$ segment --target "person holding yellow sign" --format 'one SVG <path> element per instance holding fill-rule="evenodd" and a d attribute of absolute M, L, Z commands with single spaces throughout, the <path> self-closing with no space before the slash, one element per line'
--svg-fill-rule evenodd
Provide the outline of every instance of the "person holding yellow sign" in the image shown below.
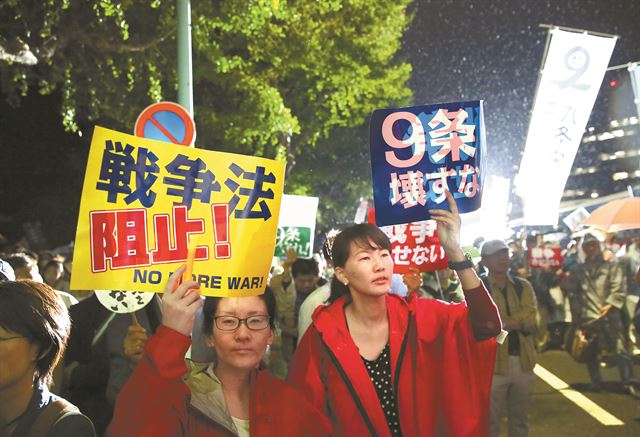
<path fill-rule="evenodd" d="M 122 437 L 146 435 L 171 436 L 241 436 L 264 435 L 295 436 L 325 436 L 331 433 L 330 424 L 321 412 L 310 404 L 300 392 L 285 382 L 269 375 L 263 368 L 262 360 L 273 339 L 273 324 L 275 312 L 275 298 L 268 287 L 263 295 L 243 297 L 209 297 L 205 299 L 203 329 L 208 345 L 216 351 L 216 362 L 207 364 L 186 363 L 184 357 L 190 345 L 196 312 L 203 306 L 197 283 L 191 280 L 179 281 L 185 269 L 184 265 L 171 275 L 165 288 L 162 324 L 147 343 L 144 354 L 133 373 L 116 400 L 114 418 L 107 431 L 107 435 Z"/>

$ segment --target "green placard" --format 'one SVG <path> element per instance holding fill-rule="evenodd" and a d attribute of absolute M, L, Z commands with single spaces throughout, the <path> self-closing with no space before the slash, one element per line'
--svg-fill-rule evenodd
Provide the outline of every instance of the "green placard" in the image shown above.
<path fill-rule="evenodd" d="M 284 226 L 277 229 L 276 239 L 275 256 L 281 257 L 286 255 L 286 250 L 289 248 L 294 247 L 298 257 L 308 258 L 312 256 L 311 239 L 311 230 L 307 227 L 300 227 Z"/>

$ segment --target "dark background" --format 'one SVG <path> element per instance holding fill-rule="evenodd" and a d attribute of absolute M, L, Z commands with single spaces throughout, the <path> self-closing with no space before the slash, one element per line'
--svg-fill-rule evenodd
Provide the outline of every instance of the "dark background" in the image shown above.
<path fill-rule="evenodd" d="M 610 66 L 640 60 L 640 1 L 568 0 L 538 1 L 420 0 L 413 5 L 414 21 L 406 33 L 402 54 L 413 64 L 413 75 L 410 84 L 417 104 L 479 99 L 485 100 L 485 124 L 487 128 L 489 172 L 511 178 L 515 175 L 523 148 L 547 31 L 540 23 L 551 24 L 619 35 Z M 49 248 L 68 243 L 74 238 L 82 184 L 92 129 L 89 125 L 80 126 L 84 137 L 64 132 L 59 112 L 60 94 L 44 96 L 35 93 L 23 98 L 20 108 L 9 107 L 4 95 L 0 99 L 0 232 L 13 242 L 25 234 L 34 244 Z M 626 112 L 633 110 L 631 89 L 626 82 L 626 70 L 606 75 L 592 118 L 606 120 L 611 111 Z M 611 77 L 620 78 L 619 89 L 607 89 Z M 622 93 L 612 102 L 611 93 Z"/>

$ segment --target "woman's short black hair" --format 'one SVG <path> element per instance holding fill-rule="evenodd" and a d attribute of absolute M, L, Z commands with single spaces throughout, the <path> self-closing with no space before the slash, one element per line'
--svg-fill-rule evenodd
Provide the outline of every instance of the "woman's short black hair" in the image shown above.
<path fill-rule="evenodd" d="M 389 239 L 384 232 L 374 225 L 364 223 L 349 226 L 342 231 L 335 237 L 332 248 L 332 260 L 334 267 L 344 267 L 349 257 L 352 242 L 361 247 L 375 249 L 384 249 L 391 250 L 391 244 Z M 328 302 L 332 303 L 340 297 L 349 293 L 349 288 L 337 279 L 335 274 L 331 283 L 331 293 Z"/>
<path fill-rule="evenodd" d="M 202 327 L 204 336 L 206 337 L 210 336 L 213 330 L 213 323 L 215 314 L 219 303 L 223 297 L 212 297 L 210 296 L 205 298 L 205 301 L 203 309 L 203 323 Z M 273 291 L 268 285 L 262 295 L 258 295 L 266 304 L 271 329 L 273 330 L 275 325 L 276 300 Z"/>
<path fill-rule="evenodd" d="M 0 281 L 0 326 L 7 331 L 26 337 L 28 341 L 38 347 L 38 356 L 34 376 L 34 383 L 49 384 L 52 372 L 65 350 L 70 330 L 71 324 L 67 309 L 55 290 L 45 284 L 30 280 Z"/>

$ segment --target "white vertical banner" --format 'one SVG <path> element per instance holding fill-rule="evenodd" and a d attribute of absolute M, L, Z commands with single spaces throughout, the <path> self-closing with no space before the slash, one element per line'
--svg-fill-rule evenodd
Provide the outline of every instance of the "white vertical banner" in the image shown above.
<path fill-rule="evenodd" d="M 319 200 L 317 197 L 312 197 L 284 194 L 282 198 L 276 240 L 275 256 L 284 256 L 288 248 L 295 248 L 297 256 L 303 258 L 308 258 L 312 257 L 316 220 L 316 216 Z"/>
<path fill-rule="evenodd" d="M 565 31 L 555 28 L 550 30 L 551 38 L 540 79 L 527 136 L 524 153 L 517 178 L 517 194 L 523 198 L 525 207 L 525 224 L 530 225 L 557 225 L 559 205 L 565 185 L 601 84 L 617 38 Z"/>

